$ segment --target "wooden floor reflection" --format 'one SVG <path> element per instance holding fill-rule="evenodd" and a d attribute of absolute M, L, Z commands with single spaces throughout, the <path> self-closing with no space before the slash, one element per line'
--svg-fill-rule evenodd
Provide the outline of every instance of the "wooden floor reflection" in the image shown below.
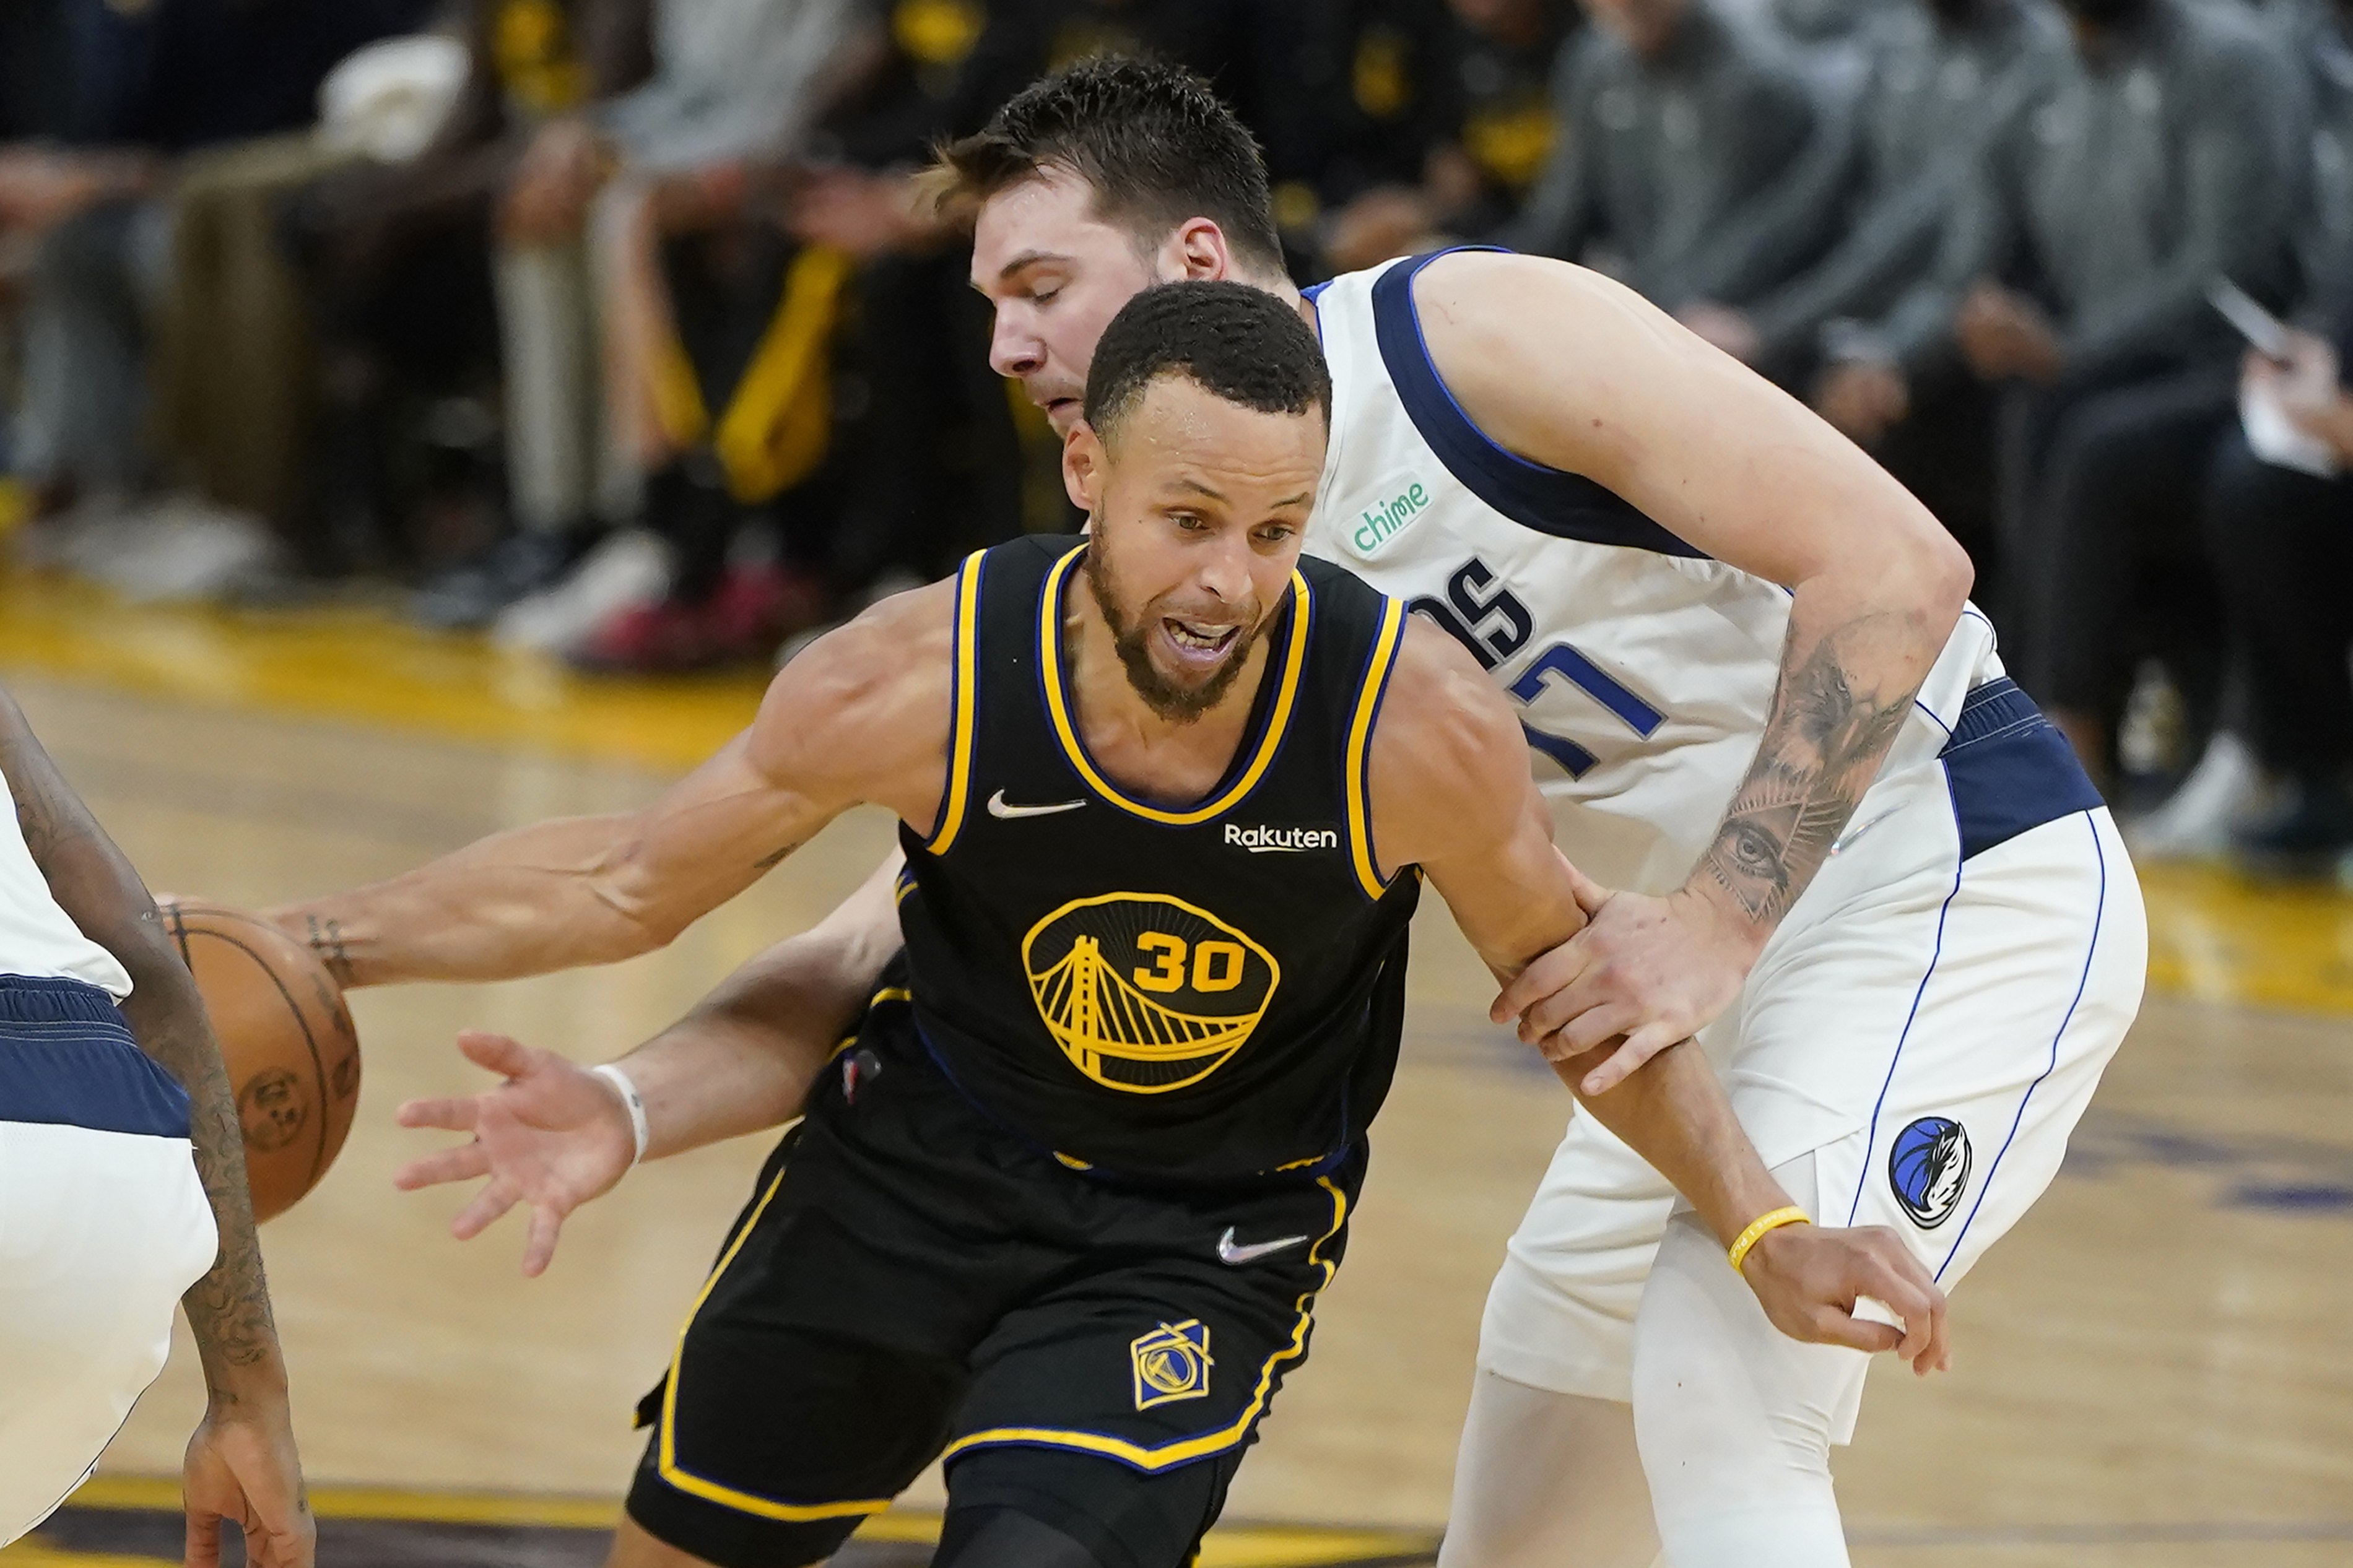
<path fill-rule="evenodd" d="M 2277 964 L 2277 943 L 2244 939 L 2249 921 L 2274 921 L 2340 965 L 2350 952 L 2342 901 L 2299 906 L 2189 887 L 2206 937 L 2185 939 L 2094 1105 L 2068 1168 L 2041 1207 L 1973 1274 L 1955 1300 L 1957 1371 L 1924 1384 L 1883 1366 L 1839 1475 L 1859 1563 L 1867 1567 L 2308 1568 L 2353 1563 L 2353 1026 L 2341 1016 L 2185 998 L 2231 994 L 2231 964 Z M 322 1189 L 264 1233 L 311 1471 L 322 1482 L 612 1496 L 636 1458 L 629 1408 L 659 1373 L 681 1314 L 765 1150 L 756 1140 L 648 1167 L 576 1218 L 547 1278 L 522 1280 L 512 1225 L 462 1246 L 445 1233 L 457 1194 L 396 1194 L 389 1172 L 430 1140 L 390 1124 L 399 1100 L 476 1087 L 449 1042 L 459 1026 L 493 1026 L 590 1061 L 625 1050 L 764 943 L 811 921 L 873 863 L 889 825 L 872 814 L 848 819 L 666 952 L 608 969 L 491 988 L 411 987 L 353 994 L 367 1069 L 358 1125 Z M 1483 1019 L 1484 976 L 1432 900 L 1417 937 L 1411 1033 L 1344 1272 L 1325 1300 L 1311 1366 L 1285 1391 L 1230 1507 L 1247 1518 L 1426 1527 L 1442 1523 L 1484 1288 L 1568 1110 L 1556 1083 Z M 257 904 L 386 874 L 498 826 L 553 814 L 627 806 L 660 786 L 658 768 L 472 740 L 444 739 L 308 715 L 195 708 L 184 696 L 14 671 L 6 677 L 65 769 L 156 888 Z M 173 1471 L 199 1401 L 193 1358 L 180 1353 L 107 1456 L 110 1474 Z M 2326 980 L 2288 999 L 2327 1005 Z"/>

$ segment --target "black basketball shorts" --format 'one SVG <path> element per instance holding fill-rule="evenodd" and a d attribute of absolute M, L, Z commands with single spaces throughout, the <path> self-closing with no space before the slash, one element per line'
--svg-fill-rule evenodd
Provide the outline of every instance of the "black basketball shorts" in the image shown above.
<path fill-rule="evenodd" d="M 904 1001 L 878 999 L 852 1045 L 818 1080 L 808 1114 L 769 1159 L 683 1329 L 667 1375 L 638 1408 L 651 1435 L 628 1500 L 630 1517 L 659 1540 L 724 1568 L 789 1568 L 822 1561 L 944 1451 L 952 1507 L 1018 1507 L 1083 1542 L 1110 1568 L 1181 1568 L 1217 1514 L 1233 1470 L 1285 1374 L 1306 1358 L 1314 1298 L 1335 1273 L 1366 1156 L 1360 1143 L 1328 1174 L 1275 1178 L 1215 1191 L 1145 1189 L 1103 1180 L 1008 1132 L 963 1099 L 926 1053 Z"/>

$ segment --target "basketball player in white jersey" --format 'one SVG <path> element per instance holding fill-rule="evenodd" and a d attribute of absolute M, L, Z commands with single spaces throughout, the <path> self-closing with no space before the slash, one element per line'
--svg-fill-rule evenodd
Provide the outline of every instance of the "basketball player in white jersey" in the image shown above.
<path fill-rule="evenodd" d="M 1076 423 L 1095 336 L 1135 290 L 1178 279 L 1236 278 L 1293 300 L 1320 334 L 1335 386 L 1330 447 L 1307 549 L 1347 565 L 1459 637 L 1517 703 L 1563 851 L 1594 879 L 1592 926 L 1514 982 L 1494 1010 L 1556 1060 L 1626 1037 L 1582 1087 L 1599 1093 L 1662 1047 L 1695 1034 L 1716 1063 L 1749 1135 L 1810 1218 L 1890 1227 L 1947 1288 L 2039 1197 L 2140 998 L 2147 940 L 2138 888 L 2109 815 L 2059 736 L 2004 675 L 1960 550 L 1891 478 L 1796 403 L 1604 278 L 1554 261 L 1472 251 L 1395 263 L 1299 293 L 1286 278 L 1255 146 L 1205 88 L 1172 69 L 1096 60 L 1039 82 L 943 160 L 941 185 L 976 217 L 973 281 L 997 310 L 992 357 L 1066 431 Z M 1848 1562 L 1827 1457 L 1853 1429 L 1869 1353 L 1897 1343 L 1893 1327 L 1772 1320 L 1662 1178 L 1585 1116 L 1574 1119 L 1490 1292 L 1444 1568 L 1830 1567 Z M 771 977 L 804 969 L 788 951 L 766 961 Z M 1769 1228 L 1735 1268 L 1781 1245 Z"/>
<path fill-rule="evenodd" d="M 185 1458 L 186 1563 L 218 1563 L 220 1521 L 238 1523 L 256 1568 L 309 1568 L 314 1534 L 288 1416 L 286 1372 L 274 1331 L 247 1188 L 239 1117 L 202 1005 L 140 879 L 59 776 L 13 702 L 0 692 L 0 763 L 16 810 L 0 835 L 0 1547 L 37 1526 L 80 1484 L 167 1356 L 174 1302 L 184 1303 L 201 1358 L 210 1401 Z"/>

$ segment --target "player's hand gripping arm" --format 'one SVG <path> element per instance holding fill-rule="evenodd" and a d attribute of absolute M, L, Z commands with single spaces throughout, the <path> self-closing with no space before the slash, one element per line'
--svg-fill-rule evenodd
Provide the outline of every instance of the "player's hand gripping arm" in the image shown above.
<path fill-rule="evenodd" d="M 1577 879 L 1551 843 L 1549 816 L 1529 776 L 1519 725 L 1498 692 L 1451 638 L 1417 621 L 1408 634 L 1373 742 L 1370 802 L 1382 866 L 1419 863 L 1489 967 L 1507 984 L 1533 958 L 1557 947 L 1584 927 Z M 1554 1068 L 1587 1110 L 1670 1181 L 1727 1247 L 1756 1219 L 1790 1203 L 1740 1127 L 1705 1056 L 1689 1040 L 1673 1044 L 1602 1092 L 1588 1090 L 1589 1076 L 1615 1041 L 1574 1055 L 1547 1048 Z M 1796 1339 L 1895 1352 L 1921 1373 L 1947 1364 L 1944 1296 L 1891 1232 L 1793 1226 L 1768 1232 L 1751 1250 L 1742 1270 L 1774 1324 Z M 1903 1331 L 1854 1316 L 1859 1299 L 1884 1301 L 1906 1325 Z"/>
<path fill-rule="evenodd" d="M 873 981 L 901 944 L 893 883 L 902 862 L 895 850 L 863 886 L 815 928 L 777 944 L 740 968 L 686 1016 L 621 1059 L 643 1103 L 649 1132 L 645 1158 L 659 1158 L 782 1124 L 800 1115 L 811 1084 L 868 1001 Z M 459 1043 L 470 1058 L 505 1079 L 498 1087 L 468 1098 L 411 1100 L 399 1109 L 401 1125 L 470 1132 L 475 1141 L 409 1162 L 394 1179 L 405 1190 L 488 1176 L 490 1183 L 453 1221 L 453 1234 L 470 1239 L 519 1202 L 532 1211 L 522 1270 L 534 1277 L 546 1268 L 567 1215 L 616 1185 L 633 1163 L 634 1128 L 615 1085 L 565 1058 L 492 1034 L 468 1034 Z"/>
<path fill-rule="evenodd" d="M 502 979 L 625 959 L 665 945 L 696 919 L 739 893 L 852 804 L 884 804 L 910 821 L 929 822 L 944 787 L 954 583 L 892 596 L 813 647 L 774 680 L 751 727 L 646 808 L 634 813 L 549 820 L 491 836 L 384 883 L 269 911 L 275 923 L 314 948 L 345 986 L 406 981 Z"/>
<path fill-rule="evenodd" d="M 1972 575 L 1965 552 L 1892 478 L 1810 411 L 1622 288 L 1578 268 L 1530 258 L 1469 254 L 1443 258 L 1417 276 L 1415 298 L 1434 361 L 1462 406 L 1491 437 L 1526 459 L 1594 478 L 1709 556 L 1788 587 L 1793 595 L 1778 682 L 1757 754 L 1702 860 L 1683 888 L 1662 900 L 1620 893 L 1602 902 L 1587 931 L 1530 966 L 1497 1002 L 1497 1017 L 1521 1016 L 1524 1039 L 1556 1035 L 1577 1053 L 1620 1034 L 1630 1039 L 1588 1087 L 1600 1091 L 1654 1052 L 1694 1032 L 1727 1006 L 1778 923 L 1815 877 L 1879 767 L 1964 607 Z"/>
<path fill-rule="evenodd" d="M 277 1339 L 248 1190 L 241 1124 L 216 1046 L 192 977 L 177 957 L 140 877 L 62 779 L 12 700 L 0 693 L 0 760 L 27 847 L 58 904 L 83 933 L 114 954 L 135 987 L 121 1006 L 137 1043 L 184 1087 L 191 1099 L 190 1131 L 196 1168 L 213 1209 L 220 1247 L 214 1266 L 182 1298 L 207 1386 L 207 1410 L 187 1449 L 183 1479 L 187 1516 L 186 1563 L 207 1567 L 219 1560 L 219 1521 L 234 1521 L 244 1530 L 248 1561 L 262 1568 L 310 1568 L 316 1537 L 290 1421 L 287 1373 Z"/>

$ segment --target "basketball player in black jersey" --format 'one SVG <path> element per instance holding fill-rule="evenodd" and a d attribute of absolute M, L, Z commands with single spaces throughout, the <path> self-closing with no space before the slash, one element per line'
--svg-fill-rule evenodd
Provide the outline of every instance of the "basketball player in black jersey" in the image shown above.
<path fill-rule="evenodd" d="M 887 600 L 789 665 L 745 734 L 642 813 L 544 823 L 491 837 L 385 884 L 280 913 L 337 951 L 350 981 L 493 978 L 619 958 L 661 944 L 860 801 L 896 812 L 909 865 L 894 887 L 906 951 L 871 998 L 808 996 L 857 1031 L 822 1061 L 779 1056 L 763 1085 L 705 1029 L 705 1072 L 674 1057 L 650 1100 L 508 1039 L 466 1037 L 467 1053 L 510 1081 L 486 1096 L 404 1107 L 404 1122 L 473 1131 L 477 1141 L 411 1164 L 403 1185 L 491 1177 L 454 1228 L 471 1237 L 520 1200 L 533 1207 L 525 1270 L 543 1268 L 564 1215 L 644 1156 L 806 1113 L 764 1171 L 640 1418 L 652 1429 L 611 1562 L 768 1568 L 818 1563 L 943 1452 L 952 1500 L 937 1562 L 959 1568 L 1176 1568 L 1190 1560 L 1282 1377 L 1305 1357 L 1314 1300 L 1334 1275 L 1400 1035 L 1406 927 L 1425 877 L 1499 975 L 1563 942 L 1581 925 L 1574 876 L 1554 851 L 1516 721 L 1466 653 L 1342 570 L 1298 557 L 1322 463 L 1330 388 L 1314 337 L 1281 301 L 1239 284 L 1186 283 L 1139 294 L 1103 333 L 1065 470 L 1092 536 L 1024 539 L 972 557 L 954 581 Z M 1669 1176 L 1725 1239 L 1784 1203 L 1697 1053 L 1671 1049 L 1590 1107 Z M 1897 1246 L 1824 1227 L 1783 1289 L 1793 1310 L 1831 1314 L 1865 1292 L 1904 1315 L 1912 1356 L 1941 1357 L 1941 1297 Z"/>

